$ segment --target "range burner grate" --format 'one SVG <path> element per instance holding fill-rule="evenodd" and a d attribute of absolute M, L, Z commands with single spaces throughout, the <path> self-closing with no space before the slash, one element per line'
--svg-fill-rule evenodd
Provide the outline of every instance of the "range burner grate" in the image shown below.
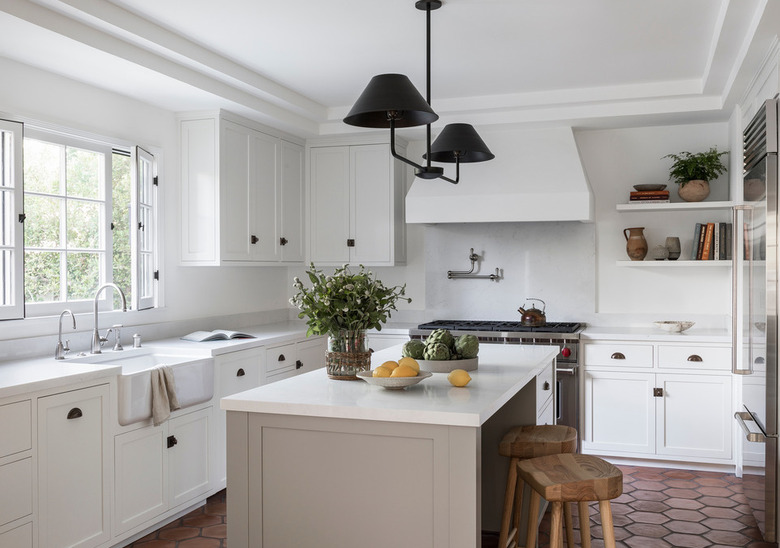
<path fill-rule="evenodd" d="M 469 320 L 436 320 L 434 321 L 425 323 L 418 325 L 418 329 L 424 330 L 445 329 L 455 331 L 483 331 L 506 332 L 527 332 L 531 333 L 535 332 L 554 333 L 575 333 L 582 327 L 582 323 L 570 322 L 547 323 L 537 326 L 529 326 L 517 321 L 491 321 Z"/>

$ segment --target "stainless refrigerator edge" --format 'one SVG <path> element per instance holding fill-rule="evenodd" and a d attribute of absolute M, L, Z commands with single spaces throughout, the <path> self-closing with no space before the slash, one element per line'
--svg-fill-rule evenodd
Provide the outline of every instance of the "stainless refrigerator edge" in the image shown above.
<path fill-rule="evenodd" d="M 744 130 L 744 179 L 742 203 L 734 208 L 732 223 L 733 289 L 732 333 L 733 337 L 733 372 L 741 376 L 742 408 L 735 411 L 735 417 L 742 429 L 742 468 L 744 493 L 766 542 L 776 543 L 778 539 L 778 334 L 777 310 L 778 228 L 778 101 L 777 97 L 766 102 Z"/>

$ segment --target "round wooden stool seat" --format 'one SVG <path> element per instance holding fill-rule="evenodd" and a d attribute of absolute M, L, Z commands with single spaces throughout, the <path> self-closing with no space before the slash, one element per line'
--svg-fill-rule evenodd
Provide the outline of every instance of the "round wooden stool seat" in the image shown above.
<path fill-rule="evenodd" d="M 541 496 L 552 505 L 550 548 L 562 548 L 562 515 L 570 502 L 577 502 L 579 508 L 581 537 L 583 548 L 590 548 L 590 535 L 589 516 L 587 501 L 598 501 L 605 548 L 615 548 L 615 542 L 610 501 L 623 493 L 623 476 L 620 470 L 603 459 L 591 455 L 571 454 L 556 454 L 517 462 L 518 477 L 532 488 L 532 497 L 530 503 L 531 515 L 538 509 Z M 526 546 L 536 546 L 536 524 L 529 521 L 527 533 Z M 567 517 L 567 534 L 571 526 Z M 571 542 L 567 537 L 567 544 L 571 547 Z"/>
<path fill-rule="evenodd" d="M 561 425 L 529 425 L 514 427 L 505 434 L 499 444 L 499 454 L 503 456 L 524 459 L 534 458 L 548 455 L 564 453 L 574 453 L 577 448 L 577 431 L 572 427 Z"/>

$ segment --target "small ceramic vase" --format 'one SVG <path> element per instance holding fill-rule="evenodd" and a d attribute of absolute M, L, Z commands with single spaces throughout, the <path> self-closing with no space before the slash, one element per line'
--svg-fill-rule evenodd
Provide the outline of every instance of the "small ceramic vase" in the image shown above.
<path fill-rule="evenodd" d="M 678 237 L 667 237 L 665 241 L 665 246 L 668 251 L 668 260 L 677 260 L 681 253 L 680 241 Z"/>
<path fill-rule="evenodd" d="M 634 261 L 642 261 L 647 254 L 648 250 L 647 242 L 643 234 L 644 227 L 624 228 L 623 233 L 627 243 L 625 248 L 630 259 Z"/>
<path fill-rule="evenodd" d="M 658 245 L 653 248 L 652 256 L 656 260 L 664 260 L 668 258 L 669 252 L 665 245 Z"/>

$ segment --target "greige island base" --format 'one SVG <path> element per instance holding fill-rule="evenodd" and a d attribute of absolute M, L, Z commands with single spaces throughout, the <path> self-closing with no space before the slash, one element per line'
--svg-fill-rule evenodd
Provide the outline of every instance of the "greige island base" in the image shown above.
<path fill-rule="evenodd" d="M 320 370 L 222 399 L 222 408 L 227 410 L 228 474 L 227 482 L 228 538 L 231 548 L 283 548 L 293 546 L 385 547 L 472 548 L 480 545 L 481 528 L 499 530 L 507 465 L 497 453 L 499 439 L 511 425 L 536 423 L 538 401 L 548 396 L 537 377 L 546 379 L 557 352 L 554 347 L 482 345 L 478 370 L 468 388 L 453 388 L 442 373 L 402 391 L 389 391 L 358 381 L 332 381 Z M 374 363 L 400 358 L 400 346 L 374 353 Z"/>

